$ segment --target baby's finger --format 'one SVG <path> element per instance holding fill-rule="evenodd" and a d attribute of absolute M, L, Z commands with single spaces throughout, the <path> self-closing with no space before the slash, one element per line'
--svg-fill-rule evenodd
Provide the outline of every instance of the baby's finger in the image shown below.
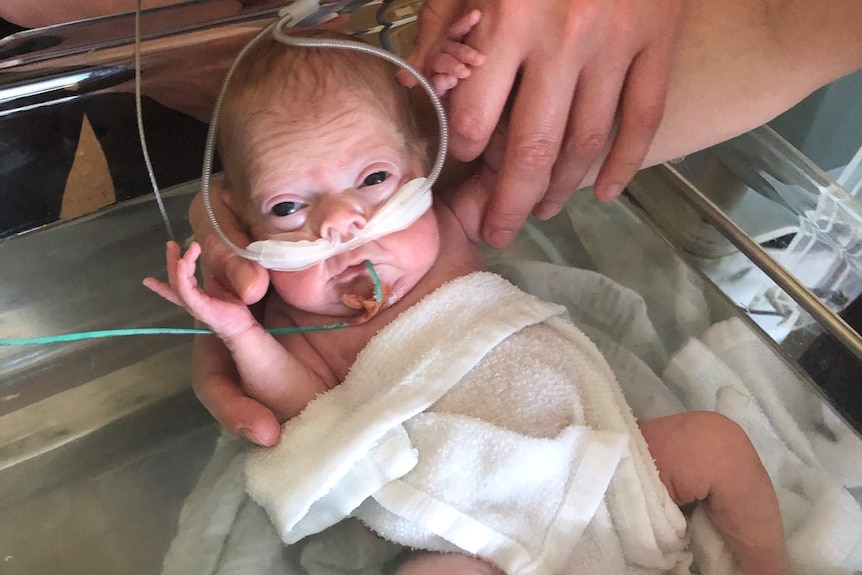
<path fill-rule="evenodd" d="M 481 13 L 478 9 L 474 9 L 469 12 L 460 18 L 453 24 L 449 27 L 447 37 L 451 40 L 460 41 L 478 24 L 481 19 Z"/>
<path fill-rule="evenodd" d="M 201 245 L 195 241 L 190 244 L 188 249 L 183 257 L 184 260 L 192 264 L 195 264 L 201 253 Z"/>
<path fill-rule="evenodd" d="M 187 280 L 194 286 L 198 285 L 196 274 L 196 263 L 201 253 L 201 246 L 196 242 L 192 242 L 185 254 L 183 256 L 181 264 L 182 266 L 182 272 Z"/>
<path fill-rule="evenodd" d="M 479 66 L 484 64 L 486 58 L 485 54 L 477 50 L 466 44 L 453 41 L 447 41 L 441 44 L 441 48 L 442 52 L 451 56 L 456 60 L 470 66 Z"/>
<path fill-rule="evenodd" d="M 176 285 L 178 289 L 182 287 L 188 286 L 195 289 L 198 285 L 196 274 L 196 265 L 195 260 L 200 253 L 196 254 L 190 249 L 183 258 L 177 265 L 177 272 Z M 182 292 L 179 293 L 182 297 Z"/>
<path fill-rule="evenodd" d="M 468 77 L 470 74 L 469 68 L 452 56 L 446 53 L 440 53 L 434 57 L 430 64 L 430 69 L 433 74 L 445 74 L 454 76 L 462 79 Z"/>
<path fill-rule="evenodd" d="M 438 74 L 433 76 L 430 80 L 432 87 L 437 95 L 441 97 L 456 86 L 458 82 L 457 78 L 451 75 L 445 74 Z"/>
<path fill-rule="evenodd" d="M 185 307 L 181 301 L 171 285 L 152 277 L 147 277 L 142 282 L 144 286 L 171 303 L 180 307 Z"/>
<path fill-rule="evenodd" d="M 209 305 L 209 297 L 201 290 L 197 286 L 197 281 L 194 272 L 195 270 L 194 265 L 182 260 L 178 272 L 178 280 L 175 286 L 179 298 L 183 303 L 184 307 L 197 319 L 206 323 L 206 320 L 202 317 Z"/>

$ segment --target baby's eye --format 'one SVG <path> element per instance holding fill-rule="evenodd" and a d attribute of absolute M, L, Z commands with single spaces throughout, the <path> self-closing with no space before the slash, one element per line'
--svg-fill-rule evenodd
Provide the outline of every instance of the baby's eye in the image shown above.
<path fill-rule="evenodd" d="M 363 181 L 362 187 L 371 186 L 377 185 L 385 181 L 391 175 L 385 171 L 378 171 L 373 173 L 366 177 Z"/>
<path fill-rule="evenodd" d="M 290 215 L 304 208 L 305 204 L 293 201 L 285 201 L 275 204 L 271 209 L 271 213 L 276 216 L 281 217 Z"/>

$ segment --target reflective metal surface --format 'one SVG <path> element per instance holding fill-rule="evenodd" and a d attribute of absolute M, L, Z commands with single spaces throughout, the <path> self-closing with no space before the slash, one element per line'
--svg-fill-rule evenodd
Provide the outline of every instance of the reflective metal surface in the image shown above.
<path fill-rule="evenodd" d="M 9 114 L 23 107 L 55 102 L 59 98 L 76 96 L 108 88 L 126 87 L 134 72 L 134 13 L 44 28 L 17 34 L 0 40 L 0 70 L 7 73 L 0 76 L 0 114 Z M 241 4 L 233 0 L 202 0 L 146 11 L 141 16 L 142 74 L 161 83 L 175 74 L 193 75 L 202 70 L 219 80 L 231 58 L 251 35 L 278 15 L 279 10 L 288 10 L 299 1 L 267 0 Z M 389 48 L 399 52 L 404 46 L 398 29 L 414 21 L 417 2 L 384 2 L 380 0 L 322 0 L 319 8 L 297 24 L 302 27 L 319 25 L 337 16 L 341 17 L 337 27 L 359 36 L 372 36 Z M 205 59 L 194 49 L 208 48 Z M 180 93 L 184 86 L 177 84 L 172 88 Z M 223 56 L 223 60 L 214 62 L 214 55 Z M 224 48 L 222 55 L 216 50 Z"/>
<path fill-rule="evenodd" d="M 3 574 L 34 573 L 157 573 L 181 504 L 211 450 L 217 430 L 190 390 L 190 338 L 155 336 L 17 348 L 0 348 L 0 570 Z M 186 314 L 166 304 L 140 284 L 142 277 L 163 273 L 163 229 L 154 202 L 131 202 L 96 215 L 0 242 L 0 258 L 4 270 L 0 283 L 0 336 L 8 337 L 126 326 L 190 326 Z M 192 189 L 168 197 L 171 218 L 181 234 L 189 234 L 185 214 Z"/>

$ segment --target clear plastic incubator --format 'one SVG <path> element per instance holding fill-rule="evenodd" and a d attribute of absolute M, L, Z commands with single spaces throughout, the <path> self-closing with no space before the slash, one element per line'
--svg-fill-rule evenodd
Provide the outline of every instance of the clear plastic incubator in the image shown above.
<path fill-rule="evenodd" d="M 575 194 L 559 215 L 546 222 L 531 219 L 510 248 L 484 253 L 489 268 L 542 299 L 563 303 L 577 326 L 597 345 L 614 372 L 636 417 L 648 418 L 688 410 L 717 410 L 743 426 L 763 459 L 778 494 L 790 553 L 802 573 L 858 573 L 862 571 L 862 206 L 855 180 L 839 184 L 767 126 L 723 144 L 639 173 L 619 202 L 599 205 L 588 190 Z M 336 553 L 332 565 L 313 564 L 311 544 L 283 545 L 243 490 L 236 466 L 245 444 L 226 436 L 198 401 L 191 388 L 192 335 L 164 334 L 88 339 L 23 346 L 0 346 L 0 574 L 340 573 L 377 573 L 369 558 Z M 135 117 L 135 13 L 16 33 L 0 41 L 0 219 L 0 340 L 102 330 L 194 326 L 187 314 L 142 287 L 143 277 L 163 275 L 166 229 L 142 159 Z M 208 110 L 221 75 L 241 46 L 285 9 L 285 1 L 209 0 L 142 12 L 140 19 L 140 63 L 144 125 L 156 178 L 163 188 L 164 212 L 180 242 L 191 235 L 186 211 L 199 186 Z M 414 37 L 419 0 L 325 0 L 286 3 L 303 13 L 299 25 L 314 26 L 337 19 L 340 28 L 404 56 Z M 726 573 L 727 558 L 701 551 L 692 573 Z M 330 532 L 328 545 L 352 547 L 354 532 Z M 184 115 L 172 111 L 178 80 L 183 90 Z M 846 176 L 858 179 L 858 157 Z"/>

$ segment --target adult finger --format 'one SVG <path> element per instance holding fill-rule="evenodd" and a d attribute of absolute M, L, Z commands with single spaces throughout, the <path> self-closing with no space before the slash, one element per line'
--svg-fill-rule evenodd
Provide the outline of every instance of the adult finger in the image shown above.
<path fill-rule="evenodd" d="M 492 4 L 488 4 L 488 10 L 482 10 L 482 19 L 469 35 L 468 44 L 486 56 L 484 63 L 473 70 L 469 78 L 459 83 L 449 95 L 447 110 L 449 114 L 450 134 L 450 149 L 453 156 L 459 160 L 472 161 L 483 152 L 504 110 L 525 57 L 524 50 L 525 43 L 518 41 L 517 35 L 530 33 L 528 25 L 520 26 L 519 20 L 524 21 L 528 15 L 519 12 L 532 10 L 528 3 L 508 4 L 510 9 L 506 12 L 491 9 Z"/>
<path fill-rule="evenodd" d="M 146 277 L 142 282 L 144 286 L 171 303 L 183 308 L 183 304 L 170 284 L 163 282 L 153 277 Z"/>
<path fill-rule="evenodd" d="M 253 443 L 263 446 L 271 446 L 278 442 L 281 431 L 280 425 L 273 412 L 258 402 L 245 395 L 242 390 L 231 382 L 221 379 L 212 380 L 205 386 L 194 386 L 194 390 L 198 398 L 204 406 L 223 427 L 233 433 Z"/>
<path fill-rule="evenodd" d="M 578 80 L 568 121 L 568 126 L 559 155 L 553 169 L 548 191 L 534 212 L 537 217 L 546 219 L 556 214 L 571 194 L 576 190 L 594 161 L 604 149 L 612 129 L 613 123 L 630 58 L 616 62 L 610 62 L 603 58 L 598 58 L 585 68 Z"/>
<path fill-rule="evenodd" d="M 202 195 L 197 193 L 190 206 L 189 211 L 189 219 L 197 240 L 202 246 L 202 266 L 206 269 L 206 273 L 211 275 L 225 286 L 230 286 L 235 294 L 248 306 L 262 299 L 268 289 L 269 281 L 268 272 L 255 262 L 244 259 L 231 251 L 212 227 L 203 204 Z M 244 228 L 236 216 L 220 199 L 223 188 L 213 181 L 211 192 L 211 203 L 220 226 L 230 239 L 238 245 L 243 246 L 249 244 L 249 238 L 240 230 Z"/>
<path fill-rule="evenodd" d="M 493 247 L 501 248 L 509 244 L 532 209 L 545 194 L 562 142 L 577 77 L 572 62 L 559 55 L 553 62 L 542 58 L 537 62 L 528 62 L 523 71 L 523 77 L 510 115 L 504 158 L 500 167 L 499 178 L 483 226 L 482 237 Z"/>
<path fill-rule="evenodd" d="M 176 286 L 177 280 L 177 265 L 181 255 L 179 245 L 174 241 L 168 241 L 166 244 L 166 256 L 168 283 L 172 286 Z"/>
<path fill-rule="evenodd" d="M 602 201 L 612 201 L 620 195 L 624 187 L 641 167 L 663 116 L 668 84 L 670 60 L 665 47 L 651 47 L 641 52 L 634 60 L 627 76 L 621 97 L 618 128 L 611 148 L 597 176 L 594 188 L 596 198 Z"/>
<path fill-rule="evenodd" d="M 504 115 L 500 120 L 494 131 L 488 144 L 482 155 L 482 161 L 494 171 L 495 175 L 499 173 L 503 164 L 506 147 L 506 143 L 508 136 L 508 116 Z"/>
<path fill-rule="evenodd" d="M 274 413 L 262 404 L 247 396 L 239 385 L 239 378 L 233 365 L 228 351 L 217 338 L 209 336 L 200 336 L 195 339 L 193 357 L 193 388 L 196 395 L 203 405 L 223 427 L 247 440 L 262 446 L 272 446 L 278 441 L 281 430 L 280 425 Z"/>

